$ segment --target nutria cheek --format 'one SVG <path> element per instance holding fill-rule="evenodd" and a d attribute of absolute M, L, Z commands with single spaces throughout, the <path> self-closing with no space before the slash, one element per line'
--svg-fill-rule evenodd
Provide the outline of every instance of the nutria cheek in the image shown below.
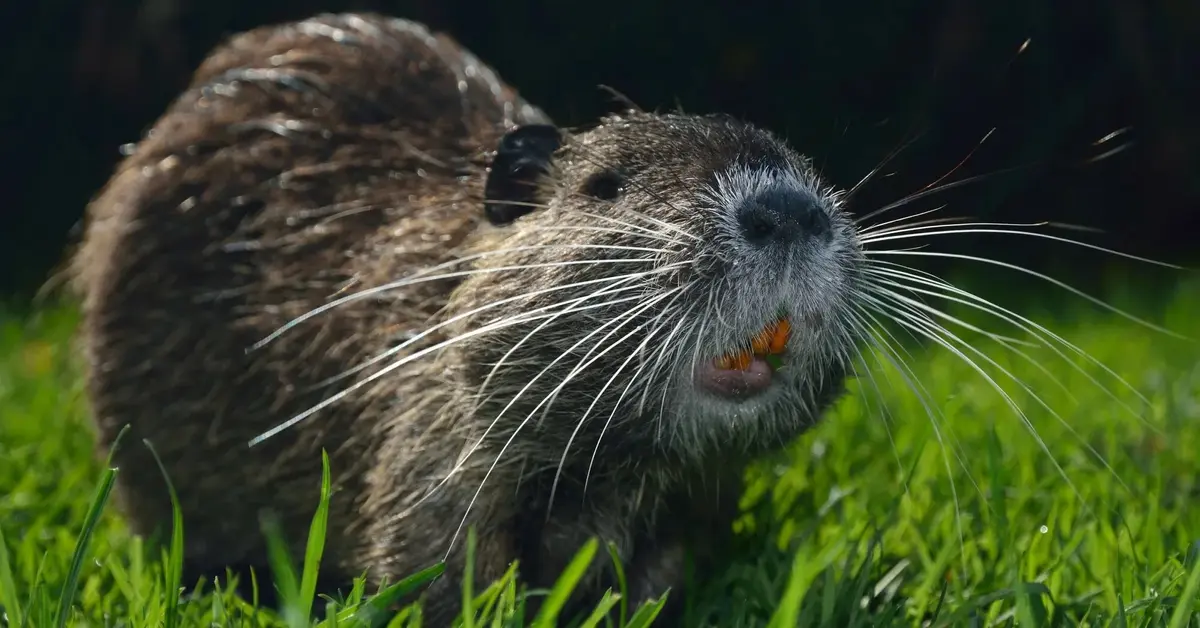
<path fill-rule="evenodd" d="M 751 397 L 764 391 L 770 386 L 772 379 L 772 368 L 763 358 L 755 357 L 746 370 L 732 370 L 719 368 L 711 362 L 705 362 L 698 367 L 696 374 L 697 385 L 706 391 L 719 396 L 735 399 L 742 399 Z"/>

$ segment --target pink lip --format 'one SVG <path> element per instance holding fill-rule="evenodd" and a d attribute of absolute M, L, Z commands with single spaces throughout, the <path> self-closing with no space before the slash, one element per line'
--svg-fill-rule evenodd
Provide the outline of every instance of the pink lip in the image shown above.
<path fill-rule="evenodd" d="M 773 369 L 763 358 L 755 356 L 746 370 L 735 370 L 719 368 L 713 361 L 706 361 L 697 366 L 696 381 L 700 387 L 718 396 L 734 399 L 747 399 L 768 390 L 772 381 Z"/>

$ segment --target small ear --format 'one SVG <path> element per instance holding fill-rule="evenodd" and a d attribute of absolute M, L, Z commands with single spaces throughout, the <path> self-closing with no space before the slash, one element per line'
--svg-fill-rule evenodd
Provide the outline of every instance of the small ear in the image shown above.
<path fill-rule="evenodd" d="M 533 210 L 536 202 L 536 179 L 549 170 L 553 154 L 561 145 L 562 141 L 559 130 L 552 125 L 531 124 L 518 127 L 506 133 L 502 138 L 488 173 L 484 192 L 485 196 L 484 211 L 489 222 L 494 225 L 504 225 Z"/>

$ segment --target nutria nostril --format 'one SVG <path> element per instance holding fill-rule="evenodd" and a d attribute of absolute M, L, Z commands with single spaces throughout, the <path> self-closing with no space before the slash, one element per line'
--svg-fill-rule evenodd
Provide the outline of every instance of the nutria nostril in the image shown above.
<path fill-rule="evenodd" d="M 752 244 L 762 246 L 774 243 L 789 245 L 811 238 L 829 239 L 831 232 L 831 222 L 819 199 L 809 192 L 782 185 L 778 185 L 748 198 L 736 209 L 738 221 L 745 239 Z"/>

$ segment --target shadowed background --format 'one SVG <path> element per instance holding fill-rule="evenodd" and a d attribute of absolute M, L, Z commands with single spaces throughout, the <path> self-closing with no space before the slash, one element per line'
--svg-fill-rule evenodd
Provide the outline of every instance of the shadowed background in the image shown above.
<path fill-rule="evenodd" d="M 618 106 L 598 85 L 610 85 L 643 108 L 729 112 L 774 130 L 814 158 L 825 174 L 840 186 L 851 186 L 902 144 L 915 138 L 854 201 L 859 214 L 924 189 L 975 151 L 968 162 L 941 182 L 1035 164 L 916 202 L 904 212 L 947 205 L 944 215 L 1008 221 L 1054 220 L 1104 229 L 1086 241 L 1164 260 L 1189 263 L 1200 257 L 1200 35 L 1200 4 L 1190 0 L 1009 0 L 990 2 L 959 0 L 685 1 L 609 2 L 422 0 L 388 2 L 380 0 L 42 0 L 0 7 L 0 126 L 7 156 L 0 172 L 0 294 L 29 295 L 44 282 L 77 231 L 83 208 L 112 172 L 124 143 L 136 141 L 188 81 L 192 71 L 211 47 L 233 32 L 325 11 L 372 10 L 415 19 L 452 34 L 563 125 L 584 124 Z M 1105 258 L 1042 241 L 989 238 L 938 242 L 939 249 L 983 252 L 1032 266 L 1071 270 L 1082 282 L 1095 275 Z"/>

